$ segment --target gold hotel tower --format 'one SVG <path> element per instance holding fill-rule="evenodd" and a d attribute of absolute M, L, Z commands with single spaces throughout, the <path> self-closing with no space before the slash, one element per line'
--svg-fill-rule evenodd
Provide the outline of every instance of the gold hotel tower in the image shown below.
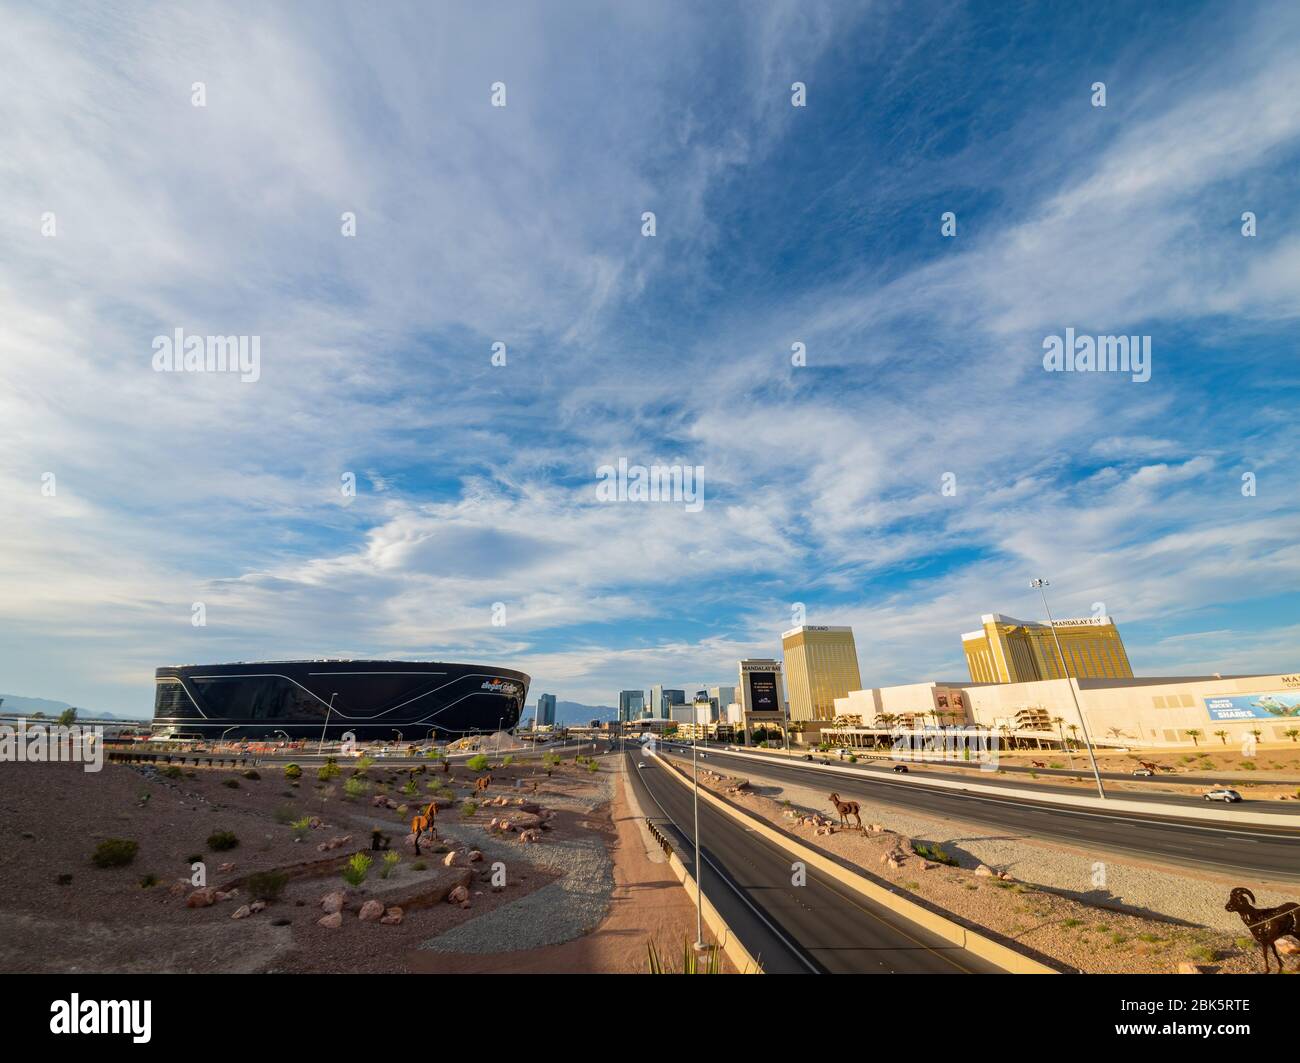
<path fill-rule="evenodd" d="M 979 683 L 1014 683 L 1063 678 L 1052 625 L 1021 620 L 998 614 L 987 614 L 982 617 L 982 630 L 962 634 L 962 643 L 972 681 Z M 1118 629 L 1109 616 L 1056 620 L 1054 626 L 1070 677 L 1080 678 L 1134 678 Z"/>
<path fill-rule="evenodd" d="M 805 626 L 782 633 L 782 641 L 791 721 L 833 721 L 835 717 L 835 699 L 846 697 L 849 692 L 862 688 L 854 638 L 851 627 Z"/>

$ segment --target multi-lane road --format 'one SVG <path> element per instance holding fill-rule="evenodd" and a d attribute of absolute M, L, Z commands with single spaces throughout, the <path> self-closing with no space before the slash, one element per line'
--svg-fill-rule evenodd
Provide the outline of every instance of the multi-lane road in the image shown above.
<path fill-rule="evenodd" d="M 703 891 L 767 973 L 989 973 L 998 969 L 905 920 L 889 910 L 850 893 L 810 868 L 803 884 L 797 885 L 790 855 L 704 802 L 699 807 Z M 630 753 L 623 760 L 629 782 L 646 817 L 675 842 L 680 855 L 694 876 L 693 803 L 689 789 L 666 775 L 667 769 L 655 759 Z"/>
<path fill-rule="evenodd" d="M 1178 801 L 1171 802 L 1169 816 L 1149 816 L 1070 807 L 1035 801 L 1032 788 L 1026 788 L 1023 799 L 927 787 L 921 774 L 902 780 L 882 769 L 843 765 L 833 761 L 829 768 L 774 757 L 757 760 L 709 748 L 706 763 L 730 773 L 828 792 L 833 788 L 843 797 L 880 803 L 950 821 L 957 820 L 1014 834 L 1033 837 L 1090 851 L 1241 875 L 1246 886 L 1255 880 L 1300 881 L 1300 818 L 1295 829 L 1232 823 L 1233 813 L 1244 806 L 1213 806 L 1222 811 L 1222 824 L 1178 818 Z"/>

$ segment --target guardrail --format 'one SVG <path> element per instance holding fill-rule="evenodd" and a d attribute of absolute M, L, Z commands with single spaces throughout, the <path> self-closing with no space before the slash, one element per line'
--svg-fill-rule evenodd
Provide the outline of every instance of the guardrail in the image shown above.
<path fill-rule="evenodd" d="M 192 762 L 195 767 L 201 766 L 223 768 L 227 767 L 234 768 L 255 767 L 261 764 L 260 758 L 252 757 L 230 757 L 151 753 L 131 753 L 111 751 L 106 754 L 106 759 L 112 763 L 139 764 L 158 764 L 184 766 Z"/>

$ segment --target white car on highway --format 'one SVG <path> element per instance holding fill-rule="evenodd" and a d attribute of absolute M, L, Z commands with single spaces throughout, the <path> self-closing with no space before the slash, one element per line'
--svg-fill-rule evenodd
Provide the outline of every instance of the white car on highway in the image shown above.
<path fill-rule="evenodd" d="M 1236 803 L 1244 801 L 1242 797 L 1237 791 L 1224 787 L 1219 787 L 1208 791 L 1204 795 L 1205 801 L 1220 801 L 1226 803 Z"/>

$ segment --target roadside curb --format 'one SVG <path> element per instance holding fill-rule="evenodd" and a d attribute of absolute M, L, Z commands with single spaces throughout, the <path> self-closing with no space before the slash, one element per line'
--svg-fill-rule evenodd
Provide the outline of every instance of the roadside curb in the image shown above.
<path fill-rule="evenodd" d="M 758 817 L 738 808 L 701 786 L 699 796 L 730 817 L 856 893 L 882 906 L 964 950 L 999 967 L 1008 973 L 1025 974 L 1058 974 L 1062 972 L 928 909 L 878 884 L 862 873 L 851 871 L 825 854 L 781 832 Z M 677 766 L 656 754 L 656 760 L 668 769 L 668 773 L 684 786 L 690 787 L 691 783 Z"/>

